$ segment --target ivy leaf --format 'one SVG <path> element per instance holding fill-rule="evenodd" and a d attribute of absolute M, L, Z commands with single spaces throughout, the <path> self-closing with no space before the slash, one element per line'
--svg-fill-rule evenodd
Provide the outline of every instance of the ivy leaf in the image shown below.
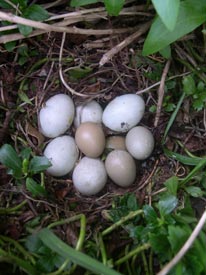
<path fill-rule="evenodd" d="M 179 10 L 180 0 L 152 0 L 152 2 L 154 6 L 157 13 L 168 30 L 172 31 L 174 29 L 176 22 Z"/>
<path fill-rule="evenodd" d="M 179 12 L 175 26 L 173 30 L 169 31 L 164 24 L 159 16 L 157 16 L 153 23 L 151 27 L 148 35 L 145 41 L 143 49 L 143 55 L 149 55 L 159 51 L 164 48 L 178 39 L 191 32 L 199 26 L 205 21 L 206 7 L 206 1 L 198 1 L 198 6 L 196 0 L 186 0 L 180 2 Z"/>
<path fill-rule="evenodd" d="M 167 215 L 173 211 L 177 205 L 178 201 L 176 197 L 176 196 L 168 194 L 164 195 L 158 203 L 158 205 L 157 205 L 160 212 L 161 216 L 163 216 L 163 217 Z"/>
<path fill-rule="evenodd" d="M 125 0 L 104 0 L 104 3 L 107 11 L 110 16 L 118 16 L 123 7 L 123 6 L 125 2 Z"/>

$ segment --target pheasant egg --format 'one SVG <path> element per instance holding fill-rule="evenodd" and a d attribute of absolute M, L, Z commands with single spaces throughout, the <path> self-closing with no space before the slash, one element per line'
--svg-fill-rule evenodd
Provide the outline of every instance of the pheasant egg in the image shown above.
<path fill-rule="evenodd" d="M 101 191 L 104 187 L 106 183 L 107 179 L 107 175 L 105 167 L 103 162 L 99 159 L 90 158 L 86 157 L 83 157 L 74 169 L 72 177 L 74 186 L 81 194 L 89 196 L 94 195 Z"/>
<path fill-rule="evenodd" d="M 126 132 L 133 127 L 138 124 L 138 122 L 142 119 L 144 112 L 145 108 L 145 104 L 143 98 L 135 94 L 124 94 L 126 95 L 122 95 L 115 98 L 108 104 L 103 112 L 102 120 L 105 126 L 114 131 L 119 132 Z"/>
<path fill-rule="evenodd" d="M 127 152 L 122 150 L 113 150 L 113 151 L 109 153 L 105 161 L 105 165 L 108 176 L 113 180 L 113 182 L 122 187 L 127 187 L 131 185 L 134 181 L 136 176 L 136 165 L 134 160 L 131 155 Z"/>
<path fill-rule="evenodd" d="M 149 157 L 151 154 L 154 148 L 154 138 L 151 132 L 146 128 L 142 126 L 136 126 L 129 131 L 126 136 L 126 147 L 128 151 L 135 159 L 139 160 L 143 160 Z"/>
<path fill-rule="evenodd" d="M 69 130 L 69 128 L 73 122 L 74 116 L 74 104 L 72 100 L 68 95 L 64 94 L 57 94 L 46 101 L 39 113 L 39 128 L 41 133 L 45 136 L 51 138 L 53 138 L 65 133 L 68 128 Z"/>
<path fill-rule="evenodd" d="M 73 169 L 78 157 L 78 150 L 74 140 L 74 138 L 65 135 L 65 136 L 58 137 L 52 140 L 46 147 L 44 151 L 44 156 L 48 158 L 52 165 L 52 166 L 47 169 L 47 172 L 52 175 L 58 177 L 63 176 L 67 174 Z"/>
<path fill-rule="evenodd" d="M 77 128 L 80 124 L 84 122 L 88 122 L 101 123 L 102 121 L 102 115 L 103 111 L 102 108 L 99 103 L 94 100 L 91 101 L 83 105 L 80 105 L 76 107 L 76 114 L 74 120 L 74 126 Z"/>
<path fill-rule="evenodd" d="M 81 151 L 83 153 L 87 156 L 92 158 L 96 158 L 100 156 L 102 153 L 105 147 L 105 138 L 104 133 L 101 126 L 98 124 L 91 122 L 87 122 L 80 124 L 80 125 L 77 129 L 75 135 L 75 140 L 78 147 Z"/>

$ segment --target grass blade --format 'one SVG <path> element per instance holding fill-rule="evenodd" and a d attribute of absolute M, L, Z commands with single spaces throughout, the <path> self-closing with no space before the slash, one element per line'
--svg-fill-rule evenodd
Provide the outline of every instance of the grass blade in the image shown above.
<path fill-rule="evenodd" d="M 82 267 L 95 273 L 95 274 L 108 275 L 121 275 L 121 274 L 114 270 L 104 265 L 96 260 L 81 252 L 77 251 L 68 245 L 66 244 L 60 239 L 50 230 L 47 228 L 43 228 L 38 234 L 38 235 L 42 242 L 52 250 L 54 251 L 65 258 L 65 259 L 70 258 L 72 262 L 73 262 Z"/>
<path fill-rule="evenodd" d="M 178 112 L 183 101 L 185 97 L 185 93 L 183 93 L 175 109 L 170 118 L 166 128 L 165 131 L 162 142 L 163 145 L 165 142 L 166 137 L 175 119 Z"/>

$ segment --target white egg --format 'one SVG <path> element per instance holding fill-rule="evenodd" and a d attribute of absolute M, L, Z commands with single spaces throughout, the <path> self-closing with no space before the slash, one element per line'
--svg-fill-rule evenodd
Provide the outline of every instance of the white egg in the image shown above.
<path fill-rule="evenodd" d="M 86 157 L 83 157 L 74 169 L 72 179 L 73 179 L 73 183 L 75 187 L 81 194 L 89 196 L 94 195 L 101 191 L 104 187 L 106 183 L 107 179 L 107 175 L 105 167 L 103 162 L 99 159 L 90 158 Z"/>
<path fill-rule="evenodd" d="M 113 181 L 113 182 L 122 187 L 127 187 L 131 185 L 134 181 L 136 176 L 136 165 L 134 160 L 131 155 L 127 152 L 122 150 L 112 150 L 114 151 L 110 152 L 106 158 L 105 163 L 106 170 L 108 174 L 108 175 Z"/>
<path fill-rule="evenodd" d="M 77 128 L 81 123 L 88 122 L 101 123 L 102 121 L 102 115 L 103 111 L 102 108 L 99 103 L 94 100 L 91 101 L 85 104 L 77 106 L 76 108 L 76 112 L 74 120 L 74 126 Z"/>
<path fill-rule="evenodd" d="M 142 119 L 144 112 L 145 108 L 145 104 L 143 98 L 135 94 L 124 94 L 126 95 L 122 95 L 115 98 L 108 104 L 103 112 L 102 120 L 105 125 L 106 126 L 110 129 L 117 132 L 126 132 L 133 127 L 138 124 L 138 122 Z"/>
<path fill-rule="evenodd" d="M 45 136 L 51 138 L 53 138 L 65 133 L 69 128 L 73 122 L 74 116 L 74 110 L 75 112 L 73 100 L 67 95 L 63 94 L 57 94 L 47 100 L 42 108 L 39 113 L 39 124 L 40 132 Z"/>
<path fill-rule="evenodd" d="M 126 147 L 128 151 L 134 158 L 139 160 L 143 160 L 149 157 L 151 154 L 154 148 L 154 138 L 151 132 L 146 128 L 142 126 L 137 126 L 133 128 L 127 133 L 125 143 L 126 141 Z"/>
<path fill-rule="evenodd" d="M 46 147 L 44 151 L 44 156 L 46 156 L 49 160 L 51 162 L 52 166 L 47 169 L 47 172 L 52 175 L 58 177 L 63 176 L 69 173 L 73 169 L 78 157 L 78 150 L 73 137 L 72 137 L 65 135 L 64 136 L 58 137 L 52 140 Z"/>

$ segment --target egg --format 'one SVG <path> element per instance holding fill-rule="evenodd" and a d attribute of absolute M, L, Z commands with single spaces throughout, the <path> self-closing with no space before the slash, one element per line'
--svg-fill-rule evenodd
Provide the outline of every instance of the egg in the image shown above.
<path fill-rule="evenodd" d="M 50 138 L 54 138 L 63 134 L 67 131 L 73 122 L 75 109 L 74 110 L 74 105 L 73 101 L 68 95 L 64 94 L 57 94 L 46 101 L 44 105 L 41 109 L 39 113 L 38 119 L 39 121 L 39 129 L 41 133 L 45 136 Z"/>
<path fill-rule="evenodd" d="M 122 150 L 112 150 L 114 151 L 110 152 L 106 158 L 105 163 L 105 167 L 108 175 L 112 180 L 113 182 L 122 187 L 127 187 L 131 185 L 134 181 L 136 176 L 136 165 L 134 160 L 131 155 L 127 152 Z"/>
<path fill-rule="evenodd" d="M 119 132 L 126 132 L 133 127 L 137 125 L 142 118 L 144 113 L 145 108 L 145 104 L 143 99 L 139 95 L 133 94 L 127 94 L 119 96 L 118 96 L 111 101 L 109 103 L 106 107 L 103 112 L 102 120 L 105 126 L 114 131 Z"/>
<path fill-rule="evenodd" d="M 75 135 L 75 140 L 78 147 L 81 151 L 81 152 L 87 156 L 92 158 L 96 158 L 100 156 L 102 153 L 105 147 L 105 136 L 102 128 L 99 124 L 91 122 L 87 122 L 80 124 L 80 125 L 77 129 Z"/>
<path fill-rule="evenodd" d="M 121 136 L 110 136 L 106 138 L 106 144 L 105 148 L 115 150 L 113 149 L 126 150 L 125 139 L 125 137 Z"/>
<path fill-rule="evenodd" d="M 126 136 L 126 147 L 128 151 L 135 159 L 139 160 L 143 160 L 149 157 L 151 154 L 154 148 L 154 138 L 151 132 L 146 128 L 142 126 L 136 126 L 129 131 Z"/>
<path fill-rule="evenodd" d="M 83 157 L 80 161 L 76 166 L 73 172 L 72 178 L 74 186 L 81 194 L 89 196 L 94 195 L 100 192 L 104 187 L 106 183 L 107 179 L 107 175 L 106 170 L 104 164 L 99 158 L 95 159 L 93 158 Z"/>
<path fill-rule="evenodd" d="M 102 115 L 103 111 L 102 108 L 99 103 L 94 100 L 91 101 L 85 104 L 77 106 L 76 108 L 76 112 L 74 120 L 74 126 L 77 128 L 80 124 L 84 122 L 88 122 L 101 123 L 102 121 Z"/>
<path fill-rule="evenodd" d="M 73 169 L 78 157 L 78 150 L 73 137 L 72 137 L 65 135 L 63 136 L 54 138 L 53 140 L 49 142 L 44 151 L 44 156 L 48 158 L 52 165 L 52 166 L 47 169 L 47 172 L 53 176 L 60 177 L 65 175 L 69 173 Z"/>

